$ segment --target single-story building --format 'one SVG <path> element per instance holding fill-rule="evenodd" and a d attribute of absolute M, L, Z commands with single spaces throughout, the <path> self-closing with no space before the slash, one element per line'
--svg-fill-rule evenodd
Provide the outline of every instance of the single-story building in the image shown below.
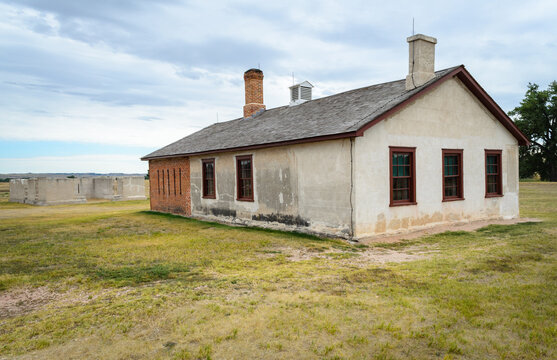
<path fill-rule="evenodd" d="M 462 65 L 434 72 L 435 38 L 419 34 L 409 37 L 409 72 L 405 79 L 370 86 L 316 99 L 311 98 L 312 86 L 308 81 L 290 87 L 291 104 L 267 110 L 263 100 L 263 72 L 257 68 L 244 72 L 246 102 L 242 118 L 214 124 L 143 157 L 149 164 L 151 209 L 205 219 L 317 233 L 354 239 L 448 223 L 484 219 L 519 217 L 518 146 L 528 144 L 527 138 Z"/>

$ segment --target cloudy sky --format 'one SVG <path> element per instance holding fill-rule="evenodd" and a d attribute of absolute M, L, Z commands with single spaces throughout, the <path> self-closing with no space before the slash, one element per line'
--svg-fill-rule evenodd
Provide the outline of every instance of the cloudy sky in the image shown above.
<path fill-rule="evenodd" d="M 243 102 L 243 71 L 260 66 L 265 75 L 265 104 L 270 108 L 288 104 L 288 86 L 292 84 L 292 72 L 296 81 L 308 80 L 315 85 L 314 98 L 372 84 L 404 78 L 407 72 L 407 36 L 412 35 L 412 18 L 417 32 L 437 37 L 436 70 L 463 64 L 506 112 L 520 103 L 529 81 L 545 86 L 557 77 L 557 1 L 343 1 L 278 1 L 82 0 L 0 0 L 0 172 L 146 172 L 147 166 L 139 157 L 215 122 L 241 117 Z"/>

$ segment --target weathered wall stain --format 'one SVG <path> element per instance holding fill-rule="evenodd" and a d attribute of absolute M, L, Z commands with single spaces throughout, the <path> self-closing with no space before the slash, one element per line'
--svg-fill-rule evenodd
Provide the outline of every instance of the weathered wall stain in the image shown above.
<path fill-rule="evenodd" d="M 261 149 L 251 152 L 228 152 L 190 158 L 192 216 L 252 226 L 278 227 L 303 228 L 310 232 L 346 237 L 350 232 L 350 193 L 339 189 L 350 189 L 350 140 L 343 139 L 316 143 Z M 237 201 L 235 156 L 251 154 L 253 159 L 254 201 Z M 216 193 L 215 199 L 207 199 L 202 197 L 202 159 L 215 159 Z"/>
<path fill-rule="evenodd" d="M 271 222 L 275 222 L 282 223 L 287 225 L 302 226 L 306 227 L 310 225 L 309 221 L 299 216 L 287 215 L 275 213 L 270 214 L 257 214 L 252 216 L 252 220 Z"/>
<path fill-rule="evenodd" d="M 235 218 L 237 215 L 237 214 L 236 210 L 223 208 L 211 208 L 210 211 L 214 216 L 222 216 Z"/>

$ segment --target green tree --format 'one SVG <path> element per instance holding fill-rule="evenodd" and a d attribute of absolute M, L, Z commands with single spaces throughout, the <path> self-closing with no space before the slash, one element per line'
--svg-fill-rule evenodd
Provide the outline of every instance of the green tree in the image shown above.
<path fill-rule="evenodd" d="M 531 140 L 531 146 L 520 148 L 520 174 L 521 178 L 530 177 L 537 172 L 543 180 L 557 181 L 557 81 L 553 81 L 549 86 L 547 90 L 540 90 L 537 84 L 529 84 L 525 97 L 521 102 L 519 106 L 512 110 L 509 114 L 523 133 Z"/>

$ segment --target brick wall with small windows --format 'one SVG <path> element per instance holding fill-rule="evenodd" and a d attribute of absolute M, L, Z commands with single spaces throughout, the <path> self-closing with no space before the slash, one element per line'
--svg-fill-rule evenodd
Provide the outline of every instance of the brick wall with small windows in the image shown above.
<path fill-rule="evenodd" d="M 151 210 L 189 216 L 191 215 L 190 173 L 190 167 L 189 160 L 186 156 L 185 158 L 180 158 L 158 159 L 149 161 L 150 199 L 150 204 Z"/>

